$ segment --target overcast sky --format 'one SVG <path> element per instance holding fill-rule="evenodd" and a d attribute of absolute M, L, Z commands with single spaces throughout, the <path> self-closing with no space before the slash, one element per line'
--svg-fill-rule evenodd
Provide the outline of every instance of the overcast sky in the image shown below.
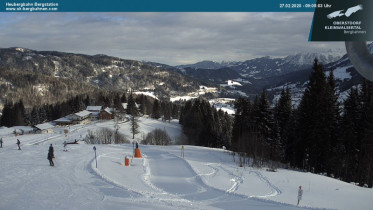
<path fill-rule="evenodd" d="M 225 61 L 242 61 L 258 57 L 266 56 L 281 57 L 301 51 L 308 51 L 326 49 L 344 48 L 343 42 L 307 42 L 314 13 L 266 13 L 261 13 L 4 13 L 0 14 L 0 48 L 13 47 L 22 47 L 37 50 L 50 50 L 94 55 L 95 54 L 105 54 L 122 58 L 129 59 L 152 61 L 173 65 L 194 63 L 202 60 Z"/>

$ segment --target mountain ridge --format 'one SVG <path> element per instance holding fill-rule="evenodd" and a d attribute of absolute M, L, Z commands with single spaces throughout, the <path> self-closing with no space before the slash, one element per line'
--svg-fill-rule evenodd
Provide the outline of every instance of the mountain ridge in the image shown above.
<path fill-rule="evenodd" d="M 70 83 L 64 83 L 64 85 L 71 85 L 75 87 L 79 85 L 72 85 L 73 82 L 84 84 L 84 88 L 95 89 L 99 89 L 103 91 L 112 91 L 125 92 L 131 90 L 149 90 L 154 91 L 158 98 L 168 98 L 175 93 L 183 93 L 198 90 L 199 86 L 199 82 L 186 76 L 174 71 L 156 67 L 139 61 L 123 59 L 104 55 L 89 55 L 51 51 L 39 51 L 16 47 L 11 48 L 0 48 L 0 67 L 3 73 L 0 79 L 0 99 L 3 103 L 6 101 L 16 101 L 23 98 L 20 96 L 9 98 L 9 95 L 15 96 L 14 92 L 21 92 L 41 98 L 42 94 L 36 92 L 30 93 L 29 89 L 37 89 L 38 86 L 44 86 L 43 81 L 31 81 L 27 79 L 36 75 L 44 75 L 41 78 L 61 79 L 70 80 Z M 43 89 L 44 96 L 54 91 L 61 95 L 67 95 L 71 89 L 61 90 L 57 90 L 49 85 Z M 15 82 L 14 76 L 14 72 L 24 72 L 20 76 L 19 80 L 25 81 L 28 86 L 21 86 Z M 12 77 L 12 81 L 8 80 Z M 25 89 L 22 91 L 17 89 Z"/>

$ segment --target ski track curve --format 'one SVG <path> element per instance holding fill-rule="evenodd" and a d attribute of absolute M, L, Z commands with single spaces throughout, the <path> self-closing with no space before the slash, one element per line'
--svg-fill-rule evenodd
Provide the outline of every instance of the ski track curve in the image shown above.
<path fill-rule="evenodd" d="M 269 188 L 270 188 L 272 192 L 266 195 L 260 196 L 249 196 L 251 197 L 260 198 L 264 198 L 276 196 L 280 195 L 282 192 L 278 187 L 273 184 L 262 174 L 258 171 L 256 171 L 250 170 L 250 173 L 254 173 L 257 177 L 265 183 L 266 183 Z"/>
<path fill-rule="evenodd" d="M 224 171 L 226 173 L 232 177 L 229 181 L 233 182 L 232 186 L 228 189 L 225 192 L 230 193 L 238 195 L 243 195 L 236 192 L 238 190 L 240 185 L 244 182 L 244 179 L 242 175 L 240 176 L 222 166 L 222 164 L 218 163 L 206 163 L 205 165 L 213 169 L 213 171 L 211 174 L 213 176 L 220 170 Z M 256 175 L 259 179 L 260 180 L 268 186 L 271 191 L 271 192 L 265 195 L 252 196 L 248 196 L 246 197 L 253 198 L 265 198 L 277 196 L 281 194 L 282 194 L 282 192 L 277 186 L 270 182 L 268 178 L 266 178 L 263 174 L 258 171 L 250 170 L 249 173 L 252 173 Z M 223 161 L 224 161 L 221 157 L 214 154 L 218 160 Z M 200 174 L 201 176 L 205 176 L 210 175 L 210 174 Z M 192 166 L 186 159 L 185 161 L 187 161 L 191 168 Z M 207 185 L 209 184 L 205 183 L 203 183 Z M 197 170 L 192 169 L 195 171 Z"/>
<path fill-rule="evenodd" d="M 193 193 L 186 194 L 184 193 L 179 194 L 173 193 L 163 189 L 165 191 L 169 194 L 177 197 L 178 196 L 182 198 L 187 199 L 191 202 L 195 203 L 199 203 L 205 205 L 202 209 L 215 208 L 221 208 L 225 209 L 229 203 L 241 202 L 248 206 L 258 206 L 262 205 L 267 206 L 271 206 L 271 208 L 275 208 L 275 206 L 287 206 L 288 209 L 297 208 L 292 205 L 289 205 L 277 202 L 270 201 L 262 199 L 266 197 L 251 197 L 234 192 L 238 188 L 239 184 L 243 182 L 243 178 L 233 174 L 233 173 L 228 170 L 221 167 L 215 167 L 211 173 L 212 174 L 216 174 L 220 169 L 230 173 L 232 175 L 238 179 L 237 183 L 233 184 L 231 188 L 226 191 L 219 189 L 213 187 L 206 184 L 201 177 L 204 174 L 197 174 L 196 172 L 188 161 L 176 155 L 166 151 L 157 150 L 157 152 L 163 154 L 157 154 L 161 157 L 175 158 L 184 162 L 185 166 L 194 173 L 194 175 L 185 179 L 185 184 L 191 184 L 198 185 L 198 189 Z M 269 195 L 277 195 L 281 193 L 279 189 L 271 183 L 260 173 L 256 175 L 261 178 L 261 180 L 265 182 L 275 190 Z M 157 178 L 152 181 L 151 179 L 152 184 L 158 188 L 162 188 L 159 183 L 153 183 Z M 148 155 L 149 160 L 153 158 L 152 155 Z M 175 173 L 169 176 L 171 177 L 175 177 Z M 156 149 L 147 149 L 150 151 Z"/>

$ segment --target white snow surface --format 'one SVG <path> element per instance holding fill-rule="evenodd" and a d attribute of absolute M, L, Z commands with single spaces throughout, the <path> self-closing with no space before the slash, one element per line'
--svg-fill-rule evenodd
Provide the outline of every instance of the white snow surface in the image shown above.
<path fill-rule="evenodd" d="M 373 202 L 373 189 L 363 188 L 331 178 L 310 173 L 281 169 L 275 172 L 249 167 L 240 167 L 227 150 L 185 145 L 185 158 L 180 157 L 181 145 L 161 146 L 139 145 L 143 158 L 132 158 L 133 144 L 109 145 L 89 145 L 80 140 L 91 130 L 106 127 L 114 129 L 114 121 L 98 121 L 85 125 L 76 125 L 68 127 L 56 127 L 53 134 L 31 134 L 15 136 L 11 133 L 16 129 L 32 130 L 28 127 L 0 128 L 0 134 L 4 142 L 4 148 L 0 148 L 0 209 L 165 209 L 281 209 L 371 209 Z M 183 133 L 177 121 L 166 123 L 152 119 L 140 118 L 140 132 L 134 140 L 139 141 L 143 135 L 157 128 L 163 128 L 174 140 Z M 54 145 L 55 155 L 55 167 L 48 166 L 47 154 L 50 143 Z M 130 138 L 129 122 L 122 122 L 119 131 Z M 303 186 L 303 199 L 297 208 L 297 190 L 299 185 Z M 78 139 L 80 143 L 68 145 L 68 151 L 64 153 L 62 142 Z M 130 166 L 124 166 L 124 157 L 130 157 Z M 97 169 L 94 155 L 93 146 L 97 147 Z M 21 139 L 21 150 L 17 150 L 16 139 Z M 68 137 L 64 133 L 64 129 L 69 129 Z"/>
<path fill-rule="evenodd" d="M 155 99 L 159 100 L 155 95 L 155 93 L 154 92 L 144 91 L 138 91 L 134 92 L 134 94 L 139 95 L 143 95 L 151 97 Z"/>
<path fill-rule="evenodd" d="M 173 102 L 181 100 L 186 100 L 186 101 L 197 98 L 196 96 L 174 96 L 176 97 L 172 97 L 171 96 L 170 101 Z"/>

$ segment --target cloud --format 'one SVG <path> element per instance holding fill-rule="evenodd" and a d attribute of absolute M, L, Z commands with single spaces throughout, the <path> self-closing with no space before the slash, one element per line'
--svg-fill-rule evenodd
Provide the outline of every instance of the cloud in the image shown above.
<path fill-rule="evenodd" d="M 217 61 L 228 60 L 240 61 L 263 56 L 285 56 L 293 53 L 300 49 L 313 49 L 329 47 L 343 47 L 343 43 L 311 43 L 307 41 L 312 19 L 312 13 L 23 13 L 11 14 L 3 13 L 0 22 L 0 47 L 12 47 L 16 46 L 39 50 L 50 50 L 90 54 L 105 54 L 130 59 L 154 61 L 172 65 L 196 62 L 203 60 L 213 60 Z"/>

